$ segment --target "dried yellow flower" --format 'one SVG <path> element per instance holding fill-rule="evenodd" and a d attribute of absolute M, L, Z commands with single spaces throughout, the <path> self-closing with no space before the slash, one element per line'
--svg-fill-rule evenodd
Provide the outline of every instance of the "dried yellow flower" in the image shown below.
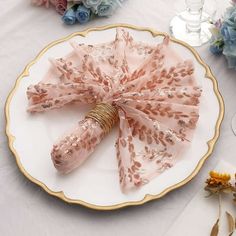
<path fill-rule="evenodd" d="M 230 174 L 224 173 L 220 173 L 215 171 L 211 171 L 209 174 L 210 176 L 211 177 L 206 180 L 207 187 L 206 185 L 205 190 L 206 190 L 213 194 L 213 193 L 217 193 L 221 192 L 230 193 L 232 192 L 232 184 L 229 182 L 231 178 Z"/>
<path fill-rule="evenodd" d="M 232 185 L 230 181 L 231 179 L 231 175 L 227 173 L 221 173 L 214 171 L 210 171 L 209 176 L 210 174 L 210 178 L 207 179 L 206 182 L 205 190 L 209 192 L 210 192 L 210 196 L 214 194 L 217 194 L 218 198 L 219 212 L 218 218 L 216 222 L 213 226 L 211 232 L 210 236 L 217 236 L 219 232 L 219 223 L 221 216 L 221 207 L 222 209 L 221 202 L 221 193 L 228 193 L 233 194 L 234 199 L 233 200 L 236 204 L 236 173 L 235 176 L 235 181 L 234 186 Z M 226 212 L 227 217 L 228 221 L 229 231 L 229 235 L 231 235 L 234 233 L 236 225 L 235 224 L 235 220 L 233 216 L 230 213 Z"/>
<path fill-rule="evenodd" d="M 229 184 L 229 182 L 231 178 L 231 176 L 229 174 L 225 173 L 222 174 L 215 171 L 211 171 L 209 174 L 211 178 L 209 179 L 207 179 L 207 184 L 213 185 L 217 185 L 222 184 L 220 185 L 225 185 Z"/>
<path fill-rule="evenodd" d="M 233 193 L 234 191 L 233 196 L 233 201 L 236 205 L 236 172 L 234 178 L 235 176 L 235 184 L 233 188 Z"/>
<path fill-rule="evenodd" d="M 228 182 L 231 178 L 230 174 L 224 173 L 222 173 L 222 174 L 215 171 L 210 171 L 209 175 L 210 175 L 211 178 L 219 181 L 224 181 Z"/>

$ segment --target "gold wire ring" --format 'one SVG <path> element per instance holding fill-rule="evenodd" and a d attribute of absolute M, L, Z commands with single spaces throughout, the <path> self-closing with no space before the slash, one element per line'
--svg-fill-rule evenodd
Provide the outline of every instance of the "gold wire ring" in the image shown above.
<path fill-rule="evenodd" d="M 110 104 L 106 103 L 99 103 L 84 117 L 86 118 L 90 118 L 94 120 L 99 123 L 99 124 L 106 134 L 109 133 L 112 128 L 117 121 L 118 119 L 118 112 L 116 108 Z"/>

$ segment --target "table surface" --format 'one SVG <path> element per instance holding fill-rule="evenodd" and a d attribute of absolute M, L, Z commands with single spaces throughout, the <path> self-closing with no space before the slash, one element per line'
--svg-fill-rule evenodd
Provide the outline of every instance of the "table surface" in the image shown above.
<path fill-rule="evenodd" d="M 183 5 L 183 1 L 179 0 L 174 1 L 168 0 L 131 0 L 124 2 L 123 7 L 117 11 L 115 15 L 108 19 L 101 19 L 91 22 L 86 25 L 75 25 L 70 27 L 63 25 L 58 15 L 51 9 L 32 7 L 27 0 L 0 0 L 0 7 L 1 11 L 0 18 L 1 25 L 0 36 L 0 70 L 1 74 L 0 93 L 0 191 L 0 210 L 1 214 L 0 235 L 84 235 L 130 235 L 164 235 L 175 220 L 196 193 L 202 187 L 208 171 L 214 168 L 218 161 L 222 159 L 236 165 L 235 150 L 236 139 L 230 127 L 232 117 L 236 110 L 236 71 L 227 69 L 225 58 L 211 55 L 206 44 L 196 49 L 204 60 L 211 68 L 218 81 L 220 90 L 225 102 L 225 117 L 221 129 L 221 134 L 213 153 L 196 177 L 188 184 L 168 194 L 160 200 L 153 201 L 140 206 L 133 207 L 112 211 L 104 212 L 87 209 L 81 206 L 67 204 L 57 198 L 50 196 L 40 188 L 25 178 L 18 169 L 13 156 L 8 147 L 8 143 L 5 133 L 5 121 L 4 108 L 6 99 L 15 82 L 16 78 L 22 71 L 25 65 L 46 45 L 52 41 L 76 31 L 81 31 L 87 28 L 115 23 L 125 23 L 148 27 L 162 31 L 168 32 L 169 21 Z M 216 2 L 219 16 L 230 2 L 218 0 Z"/>

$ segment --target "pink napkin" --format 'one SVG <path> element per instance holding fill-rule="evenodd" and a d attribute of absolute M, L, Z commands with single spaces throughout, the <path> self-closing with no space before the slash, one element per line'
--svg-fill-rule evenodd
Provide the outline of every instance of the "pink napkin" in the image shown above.
<path fill-rule="evenodd" d="M 50 59 L 52 67 L 42 81 L 35 85 L 30 86 L 27 91 L 29 102 L 28 112 L 41 112 L 60 107 L 75 102 L 79 104 L 94 104 L 96 111 L 96 105 L 103 107 L 112 125 L 118 116 L 119 132 L 116 145 L 120 184 L 123 191 L 146 184 L 153 178 L 172 166 L 191 141 L 199 115 L 199 99 L 201 95 L 201 90 L 197 85 L 194 75 L 194 68 L 191 60 L 183 60 L 169 44 L 169 37 L 165 38 L 161 44 L 151 45 L 135 41 L 128 32 L 121 28 L 117 28 L 115 40 L 101 44 L 91 45 L 72 43 L 73 52 L 65 57 L 57 59 Z M 67 173 L 78 167 L 86 160 L 103 138 L 107 131 L 100 120 L 101 116 L 96 119 L 87 115 L 84 120 L 80 121 L 76 129 L 64 137 L 57 143 L 53 147 L 51 154 L 54 165 L 61 173 Z M 57 74 L 58 80 L 53 82 L 51 74 Z"/>

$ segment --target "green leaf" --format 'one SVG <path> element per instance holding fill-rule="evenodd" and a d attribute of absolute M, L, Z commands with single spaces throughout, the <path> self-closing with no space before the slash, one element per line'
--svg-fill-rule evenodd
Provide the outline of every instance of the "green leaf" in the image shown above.
<path fill-rule="evenodd" d="M 219 217 L 214 225 L 213 225 L 210 236 L 218 236 L 219 230 Z"/>
<path fill-rule="evenodd" d="M 228 222 L 229 236 L 233 235 L 233 234 L 235 230 L 235 221 L 233 217 L 230 213 L 226 211 L 227 218 Z"/>

